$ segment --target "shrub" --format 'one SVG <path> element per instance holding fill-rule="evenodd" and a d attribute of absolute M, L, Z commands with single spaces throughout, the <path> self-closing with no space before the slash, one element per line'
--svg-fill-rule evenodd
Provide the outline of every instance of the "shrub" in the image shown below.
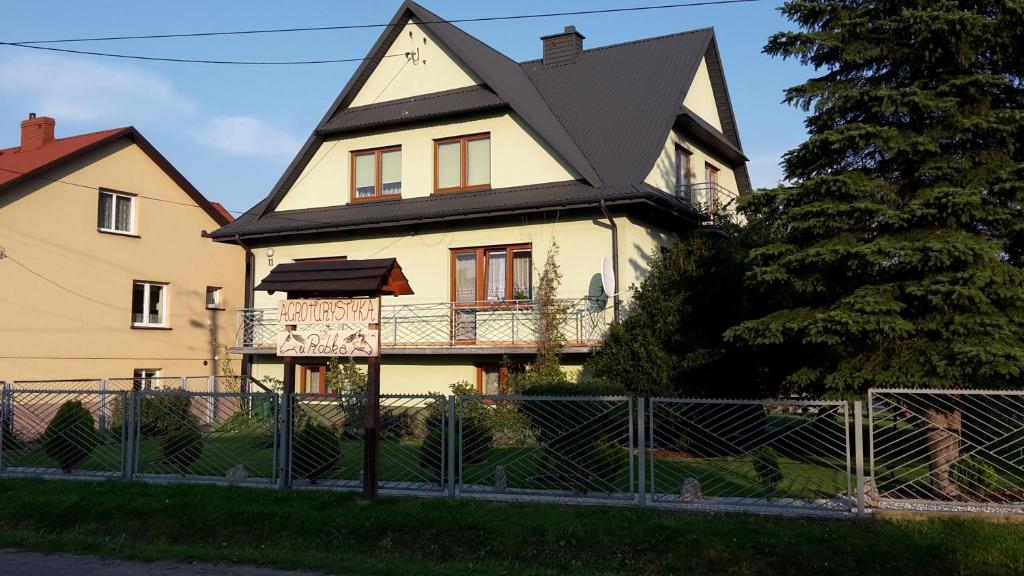
<path fill-rule="evenodd" d="M 158 396 L 144 396 L 140 399 L 139 426 L 140 433 L 144 437 L 161 437 L 177 429 L 190 418 L 191 398 L 187 396 L 165 395 Z M 112 402 L 110 432 L 119 434 L 123 421 L 125 397 L 122 396 Z"/>
<path fill-rule="evenodd" d="M 340 439 L 330 427 L 311 418 L 306 418 L 296 433 L 293 446 L 292 467 L 293 474 L 297 478 L 305 478 L 315 483 L 317 479 L 336 467 L 341 457 Z"/>
<path fill-rule="evenodd" d="M 199 458 L 202 452 L 204 443 L 198 420 L 194 415 L 189 414 L 179 425 L 164 435 L 161 442 L 161 450 L 165 461 L 170 463 L 177 467 L 182 476 L 186 475 L 189 469 Z"/>
<path fill-rule="evenodd" d="M 783 480 L 783 474 L 778 459 L 778 454 L 773 450 L 769 448 L 760 448 L 752 453 L 752 459 L 755 472 L 761 485 L 770 491 L 774 489 Z"/>
<path fill-rule="evenodd" d="M 461 431 L 461 445 L 456 446 L 457 453 L 461 449 L 462 459 L 456 458 L 456 462 L 460 461 L 465 464 L 475 464 L 486 459 L 494 443 L 494 435 L 493 424 L 489 416 L 491 408 L 478 401 L 473 401 L 463 404 Z M 445 404 L 436 400 L 428 410 L 426 422 L 427 435 L 421 447 L 420 465 L 439 479 L 442 466 L 447 464 L 447 446 L 442 440 L 442 420 L 446 417 L 442 412 Z M 475 395 L 475 389 L 465 382 L 458 382 L 451 385 L 451 393 L 456 396 Z M 456 469 L 456 477 L 461 477 L 461 469 Z"/>
<path fill-rule="evenodd" d="M 98 441 L 98 432 L 95 427 L 92 415 L 83 405 L 80 401 L 66 401 L 57 411 L 45 430 L 42 441 L 46 454 L 57 461 L 62 471 L 66 473 L 71 472 L 74 466 L 86 459 L 95 447 Z"/>
<path fill-rule="evenodd" d="M 992 466 L 987 462 L 976 456 L 968 454 L 956 461 L 950 468 L 950 478 L 961 490 L 967 492 L 969 496 L 982 496 L 990 492 L 995 488 L 997 481 L 997 476 Z"/>
<path fill-rule="evenodd" d="M 0 441 L 4 450 L 19 450 L 23 445 L 21 440 L 9 422 L 4 422 L 0 421 L 0 428 L 2 428 Z"/>

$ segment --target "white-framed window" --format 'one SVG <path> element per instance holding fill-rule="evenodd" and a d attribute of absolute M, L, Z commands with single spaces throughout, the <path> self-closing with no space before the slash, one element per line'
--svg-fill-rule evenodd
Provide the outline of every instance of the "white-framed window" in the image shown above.
<path fill-rule="evenodd" d="M 133 285 L 132 300 L 132 327 L 151 327 L 164 328 L 168 327 L 167 316 L 169 289 L 169 284 L 141 281 L 135 281 Z"/>
<path fill-rule="evenodd" d="M 206 287 L 206 309 L 222 309 L 222 288 L 211 286 Z"/>
<path fill-rule="evenodd" d="M 135 196 L 128 194 L 105 190 L 101 190 L 99 194 L 99 202 L 97 226 L 100 231 L 124 234 L 135 234 Z"/>
<path fill-rule="evenodd" d="M 133 373 L 133 388 L 136 390 L 147 390 L 158 389 L 159 387 L 153 380 L 160 377 L 161 370 L 154 368 L 136 368 Z"/>

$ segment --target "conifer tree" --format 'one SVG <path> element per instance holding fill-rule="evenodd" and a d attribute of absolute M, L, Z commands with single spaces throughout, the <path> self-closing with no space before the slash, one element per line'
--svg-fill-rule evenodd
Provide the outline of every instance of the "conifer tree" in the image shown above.
<path fill-rule="evenodd" d="M 776 215 L 777 240 L 755 251 L 747 283 L 753 290 L 778 292 L 788 305 L 734 327 L 726 335 L 731 341 L 765 349 L 781 345 L 795 346 L 801 360 L 788 376 L 788 383 L 808 391 L 855 395 L 873 386 L 925 388 L 1019 387 L 1024 375 L 1024 275 L 1022 271 L 1024 171 L 1024 2 L 1017 0 L 789 0 L 780 10 L 801 29 L 772 36 L 765 53 L 811 65 L 818 75 L 786 91 L 785 101 L 808 112 L 806 141 L 785 155 L 783 166 L 790 185 L 765 192 L 755 205 Z M 942 472 L 957 455 L 947 450 L 935 457 L 933 483 L 941 493 L 953 490 Z M 939 428 L 959 427 L 959 415 L 932 413 L 929 422 Z"/>

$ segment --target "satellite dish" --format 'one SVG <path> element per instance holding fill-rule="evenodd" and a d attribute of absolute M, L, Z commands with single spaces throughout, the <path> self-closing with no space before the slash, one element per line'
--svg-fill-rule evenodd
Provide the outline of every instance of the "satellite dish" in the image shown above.
<path fill-rule="evenodd" d="M 602 271 L 601 273 L 602 287 L 606 295 L 610 297 L 616 296 L 615 289 L 615 273 L 612 261 L 606 257 L 602 259 Z"/>

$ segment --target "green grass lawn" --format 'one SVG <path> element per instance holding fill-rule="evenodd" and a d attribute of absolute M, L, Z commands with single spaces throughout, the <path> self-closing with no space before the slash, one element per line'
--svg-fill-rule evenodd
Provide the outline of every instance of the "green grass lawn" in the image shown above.
<path fill-rule="evenodd" d="M 1024 524 L 992 523 L 976 520 L 820 520 L 684 513 L 630 508 L 592 508 L 534 504 L 506 504 L 436 498 L 386 498 L 367 504 L 344 492 L 294 491 L 195 485 L 151 485 L 113 481 L 78 482 L 56 480 L 0 479 L 0 547 L 83 553 L 147 560 L 226 561 L 354 575 L 439 574 L 709 574 L 768 575 L 850 574 L 890 576 L 894 574 L 1018 574 L 1024 572 Z"/>

